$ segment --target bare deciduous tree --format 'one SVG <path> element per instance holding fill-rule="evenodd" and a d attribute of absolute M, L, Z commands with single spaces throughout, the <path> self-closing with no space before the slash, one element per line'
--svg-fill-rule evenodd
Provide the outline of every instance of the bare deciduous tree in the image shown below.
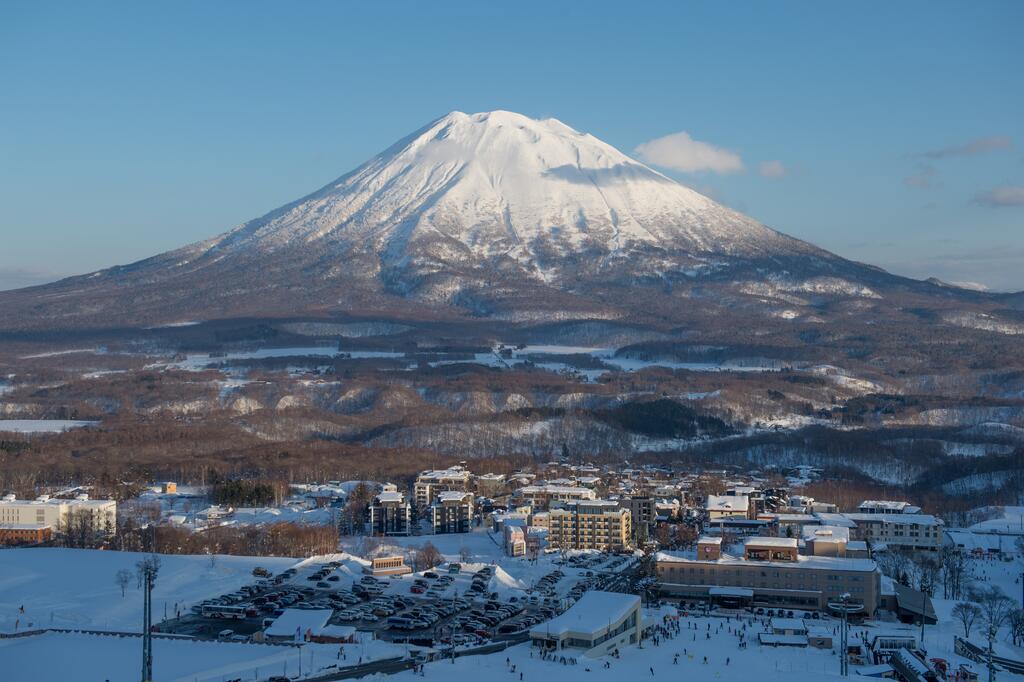
<path fill-rule="evenodd" d="M 964 631 L 964 637 L 969 638 L 975 622 L 978 618 L 982 616 L 982 611 L 977 605 L 966 602 L 962 602 L 954 606 L 951 613 L 956 619 L 960 621 Z"/>
<path fill-rule="evenodd" d="M 417 551 L 414 558 L 414 563 L 416 570 L 421 571 L 431 568 L 441 563 L 443 557 L 439 551 L 433 544 L 428 541 L 421 547 Z"/>
<path fill-rule="evenodd" d="M 122 594 L 124 598 L 126 589 L 131 582 L 133 577 L 133 571 L 126 569 L 120 569 L 115 574 L 115 583 L 120 587 Z"/>

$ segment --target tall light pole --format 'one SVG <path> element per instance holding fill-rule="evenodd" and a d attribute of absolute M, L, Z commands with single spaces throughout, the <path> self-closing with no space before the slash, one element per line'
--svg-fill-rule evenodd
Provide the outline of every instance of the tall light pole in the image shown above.
<path fill-rule="evenodd" d="M 848 676 L 848 618 L 849 614 L 856 613 L 862 610 L 862 605 L 851 601 L 851 593 L 844 593 L 839 596 L 837 601 L 832 601 L 828 602 L 828 608 L 841 615 L 840 658 L 840 663 L 841 669 L 840 674 L 844 677 Z"/>
<path fill-rule="evenodd" d="M 159 568 L 159 559 L 154 554 L 152 557 L 145 559 L 137 564 L 137 568 L 141 575 L 144 594 L 144 610 L 142 639 L 143 639 L 142 673 L 141 678 L 142 682 L 152 682 L 153 677 L 152 654 L 152 638 L 151 634 L 152 620 L 152 591 Z"/>
<path fill-rule="evenodd" d="M 152 591 L 154 575 L 150 566 L 146 564 L 143 569 L 144 609 L 143 636 L 143 647 L 142 682 L 152 682 L 152 642 L 151 631 L 152 609 Z"/>

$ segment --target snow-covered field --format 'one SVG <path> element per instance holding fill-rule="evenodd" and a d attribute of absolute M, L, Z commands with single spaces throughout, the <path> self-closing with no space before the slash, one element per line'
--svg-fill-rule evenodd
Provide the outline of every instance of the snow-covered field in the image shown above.
<path fill-rule="evenodd" d="M 0 553 L 0 632 L 10 632 L 38 627 L 64 627 L 130 631 L 141 628 L 142 594 L 133 578 L 123 598 L 114 576 L 122 568 L 135 571 L 136 563 L 148 555 L 123 552 L 54 548 L 9 549 Z M 198 601 L 232 591 L 253 580 L 251 572 L 255 566 L 263 566 L 273 571 L 280 571 L 294 564 L 296 560 L 285 558 L 218 556 L 213 560 L 207 556 L 161 555 L 161 566 L 153 595 L 154 621 L 161 620 L 165 611 L 173 616 L 176 605 L 184 610 Z"/>
<path fill-rule="evenodd" d="M 3 669 L 3 678 L 12 682 L 65 682 L 71 680 L 92 680 L 116 682 L 133 682 L 139 679 L 141 664 L 141 638 L 51 632 L 43 635 L 0 641 L 0 665 Z M 249 680 L 261 669 L 264 678 L 271 674 L 297 673 L 299 669 L 299 656 L 305 656 L 304 664 L 309 665 L 311 651 L 294 647 L 198 641 L 156 638 L 153 645 L 154 679 L 162 682 L 179 681 L 184 682 L 221 681 L 228 677 L 235 678 L 246 672 Z M 333 656 L 337 647 L 321 646 L 318 657 L 324 661 Z"/>
<path fill-rule="evenodd" d="M 56 433 L 66 431 L 70 429 L 87 427 L 99 423 L 94 421 L 72 420 L 21 419 L 23 420 L 0 420 L 0 432 L 33 433 Z"/>

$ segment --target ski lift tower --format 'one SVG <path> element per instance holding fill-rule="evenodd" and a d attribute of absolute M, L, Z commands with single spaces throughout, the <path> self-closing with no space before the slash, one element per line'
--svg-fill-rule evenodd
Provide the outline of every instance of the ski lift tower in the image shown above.
<path fill-rule="evenodd" d="M 841 676 L 845 677 L 849 675 L 848 654 L 848 615 L 860 612 L 864 608 L 861 603 L 853 601 L 849 593 L 844 593 L 836 599 L 828 602 L 828 609 L 841 615 L 841 635 L 840 652 Z"/>

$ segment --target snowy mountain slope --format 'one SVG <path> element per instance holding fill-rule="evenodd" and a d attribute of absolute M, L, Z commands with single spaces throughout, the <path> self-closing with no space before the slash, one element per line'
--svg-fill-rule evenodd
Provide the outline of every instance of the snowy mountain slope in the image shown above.
<path fill-rule="evenodd" d="M 425 305 L 455 314 L 523 320 L 580 318 L 618 319 L 629 315 L 636 286 L 647 286 L 670 316 L 681 300 L 701 296 L 710 305 L 733 306 L 775 298 L 810 306 L 860 295 L 884 300 L 886 287 L 927 288 L 926 296 L 984 296 L 905 280 L 842 258 L 775 231 L 660 174 L 601 141 L 553 119 L 538 121 L 515 113 L 498 111 L 474 114 L 450 113 L 390 147 L 367 163 L 308 196 L 214 238 L 128 265 L 21 291 L 0 293 L 0 310 L 16 329 L 149 324 L 230 317 L 371 310 L 423 315 Z M 710 297 L 706 284 L 726 288 Z"/>
<path fill-rule="evenodd" d="M 616 255 L 635 245 L 655 245 L 668 251 L 737 255 L 817 252 L 814 248 L 786 237 L 671 180 L 590 135 L 580 133 L 554 119 L 536 121 L 515 113 L 499 111 L 469 115 L 455 111 L 402 141 L 358 169 L 296 203 L 243 226 L 205 245 L 206 253 L 255 248 L 271 253 L 296 243 L 374 250 L 391 264 L 409 257 L 412 244 L 435 241 L 447 242 L 447 248 L 480 258 L 506 257 L 535 268 L 539 250 L 551 247 L 558 256 L 595 248 Z"/>

